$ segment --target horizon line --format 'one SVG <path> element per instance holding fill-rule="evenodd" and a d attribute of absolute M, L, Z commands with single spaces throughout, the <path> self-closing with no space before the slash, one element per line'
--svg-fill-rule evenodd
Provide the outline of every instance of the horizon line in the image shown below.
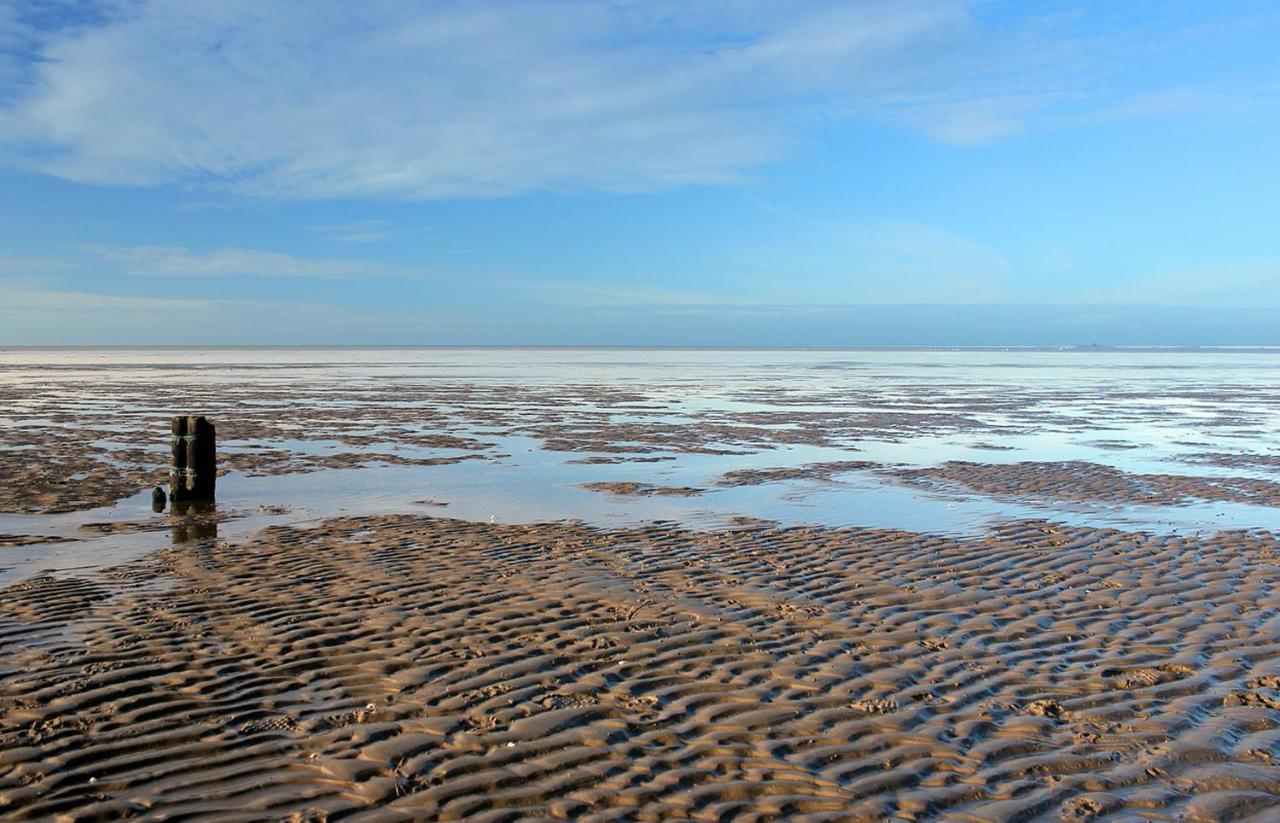
<path fill-rule="evenodd" d="M 0 351 L 100 351 L 333 350 L 507 350 L 590 351 L 597 350 L 630 351 L 959 351 L 1098 352 L 1192 352 L 1197 351 L 1255 353 L 1280 352 L 1280 344 L 1166 344 L 1115 345 L 1090 343 L 1063 345 L 1042 344 L 1030 345 L 882 345 L 812 346 L 689 345 L 671 344 L 649 345 L 611 344 L 64 344 L 52 345 L 30 344 L 0 344 Z"/>

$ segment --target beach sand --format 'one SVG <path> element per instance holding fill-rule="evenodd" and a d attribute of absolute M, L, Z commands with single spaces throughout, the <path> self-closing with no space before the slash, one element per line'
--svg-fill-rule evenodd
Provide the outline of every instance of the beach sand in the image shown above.
<path fill-rule="evenodd" d="M 1024 522 L 1005 525 L 983 538 L 946 538 L 891 530 L 754 527 L 703 533 L 663 525 L 604 530 L 573 523 L 509 526 L 420 517 L 333 519 L 313 528 L 272 528 L 243 543 L 197 542 L 164 550 L 118 568 L 29 580 L 6 587 L 0 610 L 0 816 L 102 819 L 132 812 L 172 818 L 214 813 L 230 818 L 511 819 L 898 819 L 1015 820 L 1121 816 L 1166 820 L 1274 819 L 1280 812 L 1280 617 L 1273 585 L 1280 544 L 1271 536 L 1232 532 L 1185 538 Z"/>

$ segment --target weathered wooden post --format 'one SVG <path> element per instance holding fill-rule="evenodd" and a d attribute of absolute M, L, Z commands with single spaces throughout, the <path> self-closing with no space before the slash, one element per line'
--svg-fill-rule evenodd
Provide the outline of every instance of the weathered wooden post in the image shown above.
<path fill-rule="evenodd" d="M 170 475 L 170 499 L 174 504 L 195 501 L 211 501 L 215 498 L 216 463 L 215 427 L 202 416 L 174 416 L 171 425 L 172 461 Z"/>

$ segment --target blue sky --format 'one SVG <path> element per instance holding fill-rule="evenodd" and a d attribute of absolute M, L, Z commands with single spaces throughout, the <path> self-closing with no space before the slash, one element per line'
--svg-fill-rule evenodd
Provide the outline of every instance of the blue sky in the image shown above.
<path fill-rule="evenodd" d="M 443 344 L 848 345 L 1280 344 L 1280 8 L 1274 2 L 842 2 L 529 0 L 525 2 L 69 2 L 0 0 L 0 344 Z"/>

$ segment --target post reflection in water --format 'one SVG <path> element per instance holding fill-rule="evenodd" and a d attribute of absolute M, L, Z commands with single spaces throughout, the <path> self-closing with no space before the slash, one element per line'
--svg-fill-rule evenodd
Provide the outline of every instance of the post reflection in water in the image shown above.
<path fill-rule="evenodd" d="M 216 539 L 218 535 L 218 523 L 216 503 L 212 501 L 171 502 L 172 528 L 172 544 L 176 545 L 196 540 Z"/>

